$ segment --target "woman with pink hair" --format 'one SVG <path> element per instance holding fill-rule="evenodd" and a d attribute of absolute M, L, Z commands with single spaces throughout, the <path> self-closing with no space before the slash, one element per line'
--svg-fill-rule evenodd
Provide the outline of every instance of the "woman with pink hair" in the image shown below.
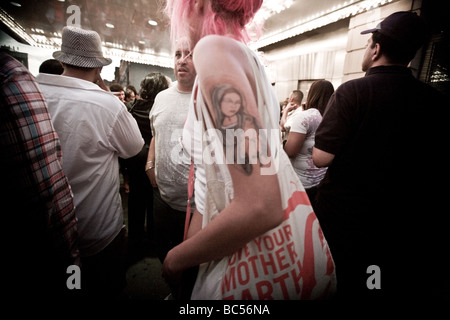
<path fill-rule="evenodd" d="M 255 255 L 253 261 L 230 268 L 236 253 L 240 251 L 239 258 L 248 256 L 250 243 L 262 249 L 262 242 L 252 241 L 281 225 L 289 218 L 288 201 L 284 199 L 281 179 L 278 172 L 280 155 L 290 167 L 289 160 L 281 148 L 279 133 L 279 104 L 257 55 L 245 45 L 249 38 L 244 29 L 262 5 L 263 0 L 168 0 L 166 10 L 171 22 L 171 41 L 184 38 L 189 39 L 197 75 L 190 109 L 183 133 L 183 147 L 196 165 L 195 180 L 195 207 L 185 241 L 169 251 L 163 265 L 163 277 L 172 285 L 179 284 L 184 270 L 200 265 L 199 272 L 192 294 L 192 299 L 205 299 L 248 298 L 259 299 L 272 298 L 279 299 L 314 298 L 325 295 L 324 291 L 316 288 L 316 284 L 327 286 L 327 294 L 334 291 L 334 265 L 313 212 L 308 211 L 311 222 L 315 227 L 310 238 L 320 244 L 311 249 L 312 259 L 306 261 L 308 255 L 291 246 L 289 256 L 280 257 L 279 265 L 260 267 L 259 255 Z M 242 121 L 236 121 L 227 129 L 223 128 L 223 120 L 217 116 L 225 112 L 221 108 L 222 99 L 215 98 L 214 92 L 226 87 L 233 87 L 238 94 L 230 95 L 226 100 L 255 124 L 248 128 L 257 134 L 258 147 L 252 148 L 247 145 L 254 139 L 249 139 Z M 277 235 L 279 242 L 288 246 L 295 232 L 289 226 Z M 325 271 L 328 277 L 325 281 L 317 274 L 304 272 L 313 261 Z M 228 153 L 236 150 L 237 146 L 244 144 L 245 161 L 236 161 L 236 157 L 228 157 Z M 279 276 L 278 284 L 261 279 L 257 284 L 254 278 L 265 274 L 269 277 Z M 199 134 L 195 121 L 202 121 L 203 134 Z M 216 147 L 205 159 L 206 149 L 212 145 Z M 213 270 L 225 270 L 232 272 L 224 275 Z M 302 186 L 296 177 L 291 185 Z M 226 143 L 217 140 L 227 134 Z M 277 133 L 275 139 L 269 139 L 272 131 Z M 266 239 L 269 247 L 271 241 L 268 234 Z M 220 275 L 214 279 L 213 273 Z M 319 254 L 314 250 L 320 247 Z"/>

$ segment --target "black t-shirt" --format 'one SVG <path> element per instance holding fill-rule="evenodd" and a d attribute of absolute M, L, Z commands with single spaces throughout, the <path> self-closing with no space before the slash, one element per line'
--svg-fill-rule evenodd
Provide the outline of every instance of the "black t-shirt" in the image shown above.
<path fill-rule="evenodd" d="M 413 77 L 409 68 L 398 66 L 382 66 L 369 69 L 364 78 L 349 81 L 341 85 L 331 98 L 321 123 L 316 132 L 314 147 L 336 155 L 318 189 L 316 213 L 332 250 L 338 255 L 345 252 L 345 258 L 349 264 L 357 262 L 368 264 L 398 263 L 412 257 L 417 252 L 422 260 L 421 252 L 434 256 L 443 240 L 439 230 L 439 221 L 447 215 L 445 208 L 445 192 L 442 187 L 448 176 L 447 162 L 442 159 L 446 156 L 445 126 L 448 104 L 437 91 Z M 409 265 L 399 263 L 395 268 L 412 269 Z"/>
<path fill-rule="evenodd" d="M 363 78 L 346 82 L 339 87 L 331 98 L 321 123 L 316 132 L 315 147 L 336 155 L 319 190 L 319 196 L 326 198 L 336 206 L 353 207 L 358 210 L 375 200 L 375 196 L 403 188 L 411 191 L 417 187 L 409 185 L 414 180 L 423 187 L 434 188 L 437 181 L 432 171 L 436 164 L 433 154 L 444 145 L 443 126 L 442 120 L 446 106 L 441 95 L 434 89 L 414 78 L 408 68 L 397 66 L 382 66 L 370 69 Z"/>
<path fill-rule="evenodd" d="M 135 102 L 131 107 L 129 111 L 133 116 L 136 120 L 146 145 L 149 146 L 152 138 L 152 132 L 151 134 L 149 115 L 151 109 L 153 105 L 154 101 L 153 99 L 147 100 L 142 99 L 138 100 L 135 100 Z"/>

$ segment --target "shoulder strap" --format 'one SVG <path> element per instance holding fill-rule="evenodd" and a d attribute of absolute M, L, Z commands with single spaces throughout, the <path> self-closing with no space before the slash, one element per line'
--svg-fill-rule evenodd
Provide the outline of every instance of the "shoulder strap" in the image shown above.
<path fill-rule="evenodd" d="M 195 174 L 195 170 L 194 163 L 191 158 L 191 163 L 189 173 L 187 190 L 188 194 L 185 222 L 184 234 L 183 241 L 186 241 L 192 214 L 191 200 L 193 195 L 194 190 Z M 196 84 L 194 87 L 193 94 L 193 98 L 194 108 L 197 108 L 197 103 L 196 103 L 198 91 L 198 87 Z"/>
<path fill-rule="evenodd" d="M 184 234 L 183 241 L 185 241 L 186 240 L 192 215 L 191 200 L 191 199 L 193 195 L 194 186 L 195 174 L 194 164 L 195 163 L 191 162 L 189 173 L 188 184 L 188 196 L 186 213 L 185 224 Z"/>

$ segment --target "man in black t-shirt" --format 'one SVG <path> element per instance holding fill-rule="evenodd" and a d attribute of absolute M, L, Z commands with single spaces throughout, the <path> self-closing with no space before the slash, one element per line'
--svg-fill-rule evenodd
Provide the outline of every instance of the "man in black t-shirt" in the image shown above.
<path fill-rule="evenodd" d="M 372 298 L 441 297 L 449 292 L 443 281 L 446 271 L 444 265 L 448 259 L 445 254 L 441 219 L 445 210 L 442 203 L 444 170 L 435 154 L 445 145 L 443 132 L 445 127 L 441 124 L 446 104 L 443 96 L 429 86 L 414 78 L 407 66 L 427 38 L 426 28 L 421 18 L 410 12 L 397 12 L 389 16 L 374 29 L 366 30 L 362 34 L 371 33 L 361 67 L 366 73 L 365 77 L 343 83 L 331 98 L 322 122 L 317 130 L 313 158 L 317 167 L 330 167 L 318 190 L 316 212 L 335 261 L 338 286 L 337 298 Z"/>

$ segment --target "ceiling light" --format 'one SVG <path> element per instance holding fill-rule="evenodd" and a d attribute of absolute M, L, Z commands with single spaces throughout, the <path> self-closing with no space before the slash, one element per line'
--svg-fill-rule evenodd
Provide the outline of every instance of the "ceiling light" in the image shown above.
<path fill-rule="evenodd" d="M 112 29 L 116 27 L 114 25 L 110 23 L 106 23 L 106 27 L 111 28 Z"/>
<path fill-rule="evenodd" d="M 20 3 L 16 2 L 10 2 L 10 4 L 17 7 L 21 7 L 22 5 Z"/>
<path fill-rule="evenodd" d="M 266 20 L 271 16 L 275 14 L 279 13 L 287 9 L 292 5 L 295 0 L 268 0 L 264 1 L 260 9 L 256 14 L 254 20 L 260 23 L 264 22 Z"/>
<path fill-rule="evenodd" d="M 159 24 L 154 20 L 150 19 L 149 21 L 148 19 L 148 23 L 153 26 L 157 26 Z"/>

